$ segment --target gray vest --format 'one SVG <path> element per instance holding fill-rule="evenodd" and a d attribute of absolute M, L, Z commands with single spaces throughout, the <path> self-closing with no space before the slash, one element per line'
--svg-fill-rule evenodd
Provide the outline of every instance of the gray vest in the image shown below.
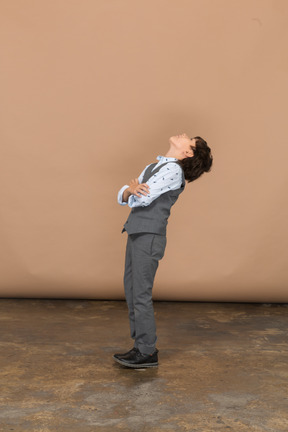
<path fill-rule="evenodd" d="M 170 210 L 177 200 L 180 193 L 182 193 L 185 187 L 185 179 L 183 169 L 182 172 L 182 183 L 179 189 L 168 191 L 162 194 L 151 203 L 149 206 L 133 207 L 125 224 L 122 233 L 125 231 L 129 234 L 144 232 L 154 233 L 162 235 L 166 235 L 166 229 L 168 222 L 168 218 L 170 215 Z M 167 162 L 157 167 L 152 173 L 152 169 L 158 164 L 156 163 L 151 164 L 145 171 L 143 178 L 142 183 L 146 183 L 149 178 L 157 172 L 165 165 L 171 162 Z"/>

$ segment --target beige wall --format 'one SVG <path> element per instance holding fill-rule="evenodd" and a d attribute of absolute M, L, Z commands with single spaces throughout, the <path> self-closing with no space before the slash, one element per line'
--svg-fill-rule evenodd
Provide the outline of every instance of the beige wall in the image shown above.
<path fill-rule="evenodd" d="M 288 146 L 287 142 L 288 4 L 287 0 L 147 0 L 143 3 L 132 0 L 60 0 L 46 1 L 2 0 L 0 17 L 1 39 L 1 131 L 0 166 L 1 209 L 0 240 L 0 297 L 64 297 L 124 299 L 122 283 L 126 237 L 121 230 L 129 212 L 128 207 L 118 206 L 116 198 L 118 190 L 160 154 L 166 154 L 169 136 L 185 132 L 192 136 L 199 135 L 206 139 L 213 152 L 214 169 L 186 187 L 172 211 L 168 226 L 168 239 L 165 257 L 160 263 L 154 286 L 154 299 L 280 302 L 288 302 L 287 239 L 287 164 Z"/>

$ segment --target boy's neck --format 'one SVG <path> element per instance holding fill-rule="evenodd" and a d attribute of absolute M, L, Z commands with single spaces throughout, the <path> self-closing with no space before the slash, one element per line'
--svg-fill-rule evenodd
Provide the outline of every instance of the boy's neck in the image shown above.
<path fill-rule="evenodd" d="M 170 150 L 166 153 L 165 157 L 177 158 L 178 159 L 177 155 L 178 156 L 176 151 L 172 149 L 168 149 Z"/>

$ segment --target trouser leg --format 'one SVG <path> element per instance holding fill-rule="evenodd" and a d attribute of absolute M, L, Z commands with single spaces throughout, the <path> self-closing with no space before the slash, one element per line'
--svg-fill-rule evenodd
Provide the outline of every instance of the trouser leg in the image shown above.
<path fill-rule="evenodd" d="M 150 354 L 154 352 L 157 340 L 156 329 L 152 296 L 152 291 L 155 275 L 158 267 L 159 261 L 164 255 L 166 244 L 166 236 L 150 233 L 135 234 L 131 236 L 132 256 L 132 288 L 133 294 L 134 316 L 135 342 L 141 352 L 145 354 Z"/>
<path fill-rule="evenodd" d="M 126 301 L 128 308 L 128 312 L 130 328 L 130 334 L 132 339 L 134 339 L 134 346 L 137 347 L 137 345 L 135 342 L 135 318 L 133 298 L 133 290 L 132 267 L 132 239 L 128 234 L 127 239 L 125 259 L 124 282 L 124 289 Z"/>

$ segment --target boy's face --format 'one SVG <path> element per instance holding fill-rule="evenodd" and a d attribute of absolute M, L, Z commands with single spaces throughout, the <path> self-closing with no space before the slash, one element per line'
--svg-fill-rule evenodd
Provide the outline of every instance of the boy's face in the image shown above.
<path fill-rule="evenodd" d="M 194 139 L 191 140 L 189 136 L 185 133 L 180 134 L 182 135 L 178 135 L 170 137 L 169 140 L 170 145 L 177 154 L 177 158 L 179 159 L 183 159 L 187 157 L 192 157 L 194 153 L 191 147 L 192 146 L 196 146 L 196 140 Z"/>

